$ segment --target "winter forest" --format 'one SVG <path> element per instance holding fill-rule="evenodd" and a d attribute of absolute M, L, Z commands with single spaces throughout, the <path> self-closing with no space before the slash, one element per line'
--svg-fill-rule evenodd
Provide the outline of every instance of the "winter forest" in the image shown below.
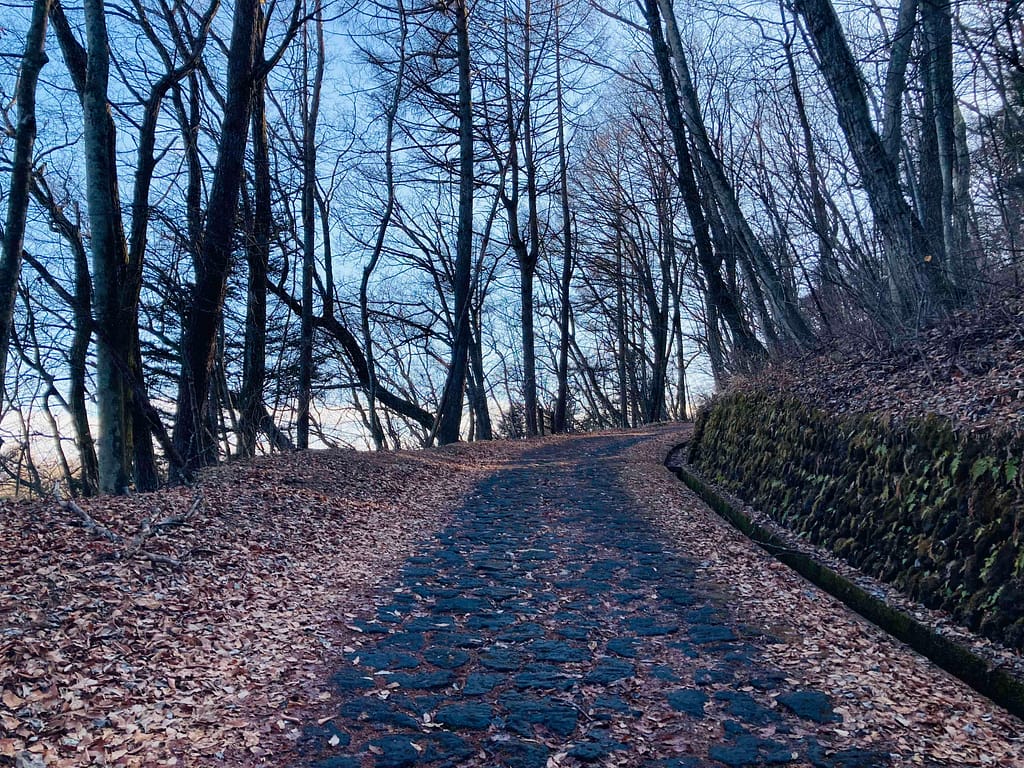
<path fill-rule="evenodd" d="M 312 447 L 399 448 L 684 419 L 701 393 L 777 358 L 831 343 L 887 343 L 1021 279 L 1024 193 L 1024 19 L 1011 0 L 808 0 L 756 1 L 416 0 L 123 0 L 15 0 L 0 11 L 0 196 L 3 248 L 0 270 L 0 477 L 10 493 L 49 495 L 56 480 L 72 495 L 150 490 L 232 457 Z"/>

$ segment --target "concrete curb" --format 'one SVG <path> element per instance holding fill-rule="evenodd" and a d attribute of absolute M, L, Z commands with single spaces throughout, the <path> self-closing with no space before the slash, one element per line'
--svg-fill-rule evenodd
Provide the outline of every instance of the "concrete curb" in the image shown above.
<path fill-rule="evenodd" d="M 989 662 L 968 647 L 939 634 L 907 613 L 888 604 L 808 554 L 795 552 L 774 534 L 751 519 L 682 462 L 669 467 L 666 460 L 666 466 L 673 471 L 718 514 L 775 558 L 841 601 L 853 610 L 1016 716 L 1024 718 L 1024 681 L 1005 669 L 991 666 Z M 667 456 L 682 454 L 685 443 L 672 449 Z"/>

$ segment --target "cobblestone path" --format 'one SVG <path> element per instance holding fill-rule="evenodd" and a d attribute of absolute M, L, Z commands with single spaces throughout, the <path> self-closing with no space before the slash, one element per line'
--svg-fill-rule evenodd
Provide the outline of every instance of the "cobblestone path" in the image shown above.
<path fill-rule="evenodd" d="M 303 744 L 308 764 L 319 768 L 399 768 L 405 766 L 488 766 L 514 768 L 590 765 L 678 767 L 775 765 L 863 768 L 886 765 L 885 755 L 853 750 L 835 753 L 828 749 L 828 734 L 839 725 L 829 697 L 819 691 L 793 689 L 781 674 L 759 661 L 758 644 L 774 641 L 755 628 L 735 625 L 727 606 L 695 580 L 693 566 L 660 540 L 617 485 L 614 458 L 632 439 L 611 437 L 547 445 L 481 484 L 449 526 L 412 556 L 384 591 L 376 611 L 354 622 L 346 663 L 333 680 L 340 700 L 335 717 L 308 729 Z"/>

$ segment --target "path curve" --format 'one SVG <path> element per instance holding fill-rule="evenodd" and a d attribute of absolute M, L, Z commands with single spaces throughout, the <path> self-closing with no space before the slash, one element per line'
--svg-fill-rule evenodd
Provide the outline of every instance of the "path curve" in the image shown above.
<path fill-rule="evenodd" d="M 736 621 L 722 598 L 700 583 L 694 566 L 665 543 L 620 486 L 612 463 L 639 438 L 619 435 L 546 444 L 480 484 L 446 528 L 424 544 L 383 592 L 376 612 L 353 622 L 344 665 L 333 678 L 339 700 L 335 716 L 307 728 L 301 745 L 305 764 L 319 768 L 402 768 L 406 766 L 486 766 L 516 768 L 589 765 L 662 767 L 777 765 L 864 768 L 887 765 L 887 756 L 874 750 L 831 750 L 828 737 L 840 718 L 823 692 L 796 688 L 761 658 L 758 648 L 775 639 Z"/>

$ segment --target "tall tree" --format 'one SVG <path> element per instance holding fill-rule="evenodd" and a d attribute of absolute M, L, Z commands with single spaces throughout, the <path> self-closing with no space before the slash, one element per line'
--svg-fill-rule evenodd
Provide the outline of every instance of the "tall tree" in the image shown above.
<path fill-rule="evenodd" d="M 958 114 L 954 78 L 952 16 L 949 0 L 922 0 L 921 11 L 925 58 L 923 69 L 923 81 L 929 97 L 926 101 L 931 115 L 929 130 L 934 132 L 935 163 L 940 179 L 940 225 L 936 232 L 928 234 L 933 243 L 942 245 L 945 275 L 951 289 L 958 297 L 974 290 L 977 276 L 973 267 L 969 262 L 965 221 L 970 201 L 959 191 L 967 188 L 968 169 L 964 166 L 957 148 L 956 125 Z M 922 158 L 922 163 L 929 162 L 932 158 Z"/>
<path fill-rule="evenodd" d="M 513 58 L 512 15 L 507 6 L 503 21 L 504 64 L 503 83 L 508 154 L 501 162 L 507 167 L 509 189 L 501 188 L 500 194 L 506 213 L 509 241 L 516 258 L 519 276 L 520 329 L 523 372 L 524 423 L 527 437 L 538 434 L 535 313 L 534 304 L 535 278 L 540 254 L 537 167 L 535 152 L 533 88 L 535 76 L 533 69 L 533 21 L 531 0 L 525 0 L 521 25 L 521 61 Z M 521 215 L 522 178 L 524 174 L 527 207 L 525 232 L 522 232 Z M 513 69 L 517 64 L 521 65 L 522 82 L 514 82 Z"/>
<path fill-rule="evenodd" d="M 657 11 L 665 25 L 664 34 L 674 65 L 679 93 L 680 109 L 699 161 L 699 166 L 708 179 L 709 190 L 734 241 L 742 248 L 751 269 L 763 286 L 771 306 L 774 323 L 786 343 L 806 347 L 813 339 L 813 333 L 799 309 L 787 294 L 775 267 L 769 259 L 740 206 L 732 185 L 727 177 L 720 158 L 713 145 L 707 131 L 671 0 L 657 0 L 656 9 L 647 4 L 648 26 L 650 33 L 661 23 L 652 23 L 651 16 Z M 763 330 L 770 335 L 773 329 L 769 327 Z"/>
<path fill-rule="evenodd" d="M 132 334 L 131 320 L 123 310 L 121 289 L 128 281 L 128 256 L 119 203 L 114 127 L 108 97 L 110 51 L 103 0 L 86 0 L 84 7 L 87 54 L 84 83 L 81 93 L 85 127 L 84 136 L 88 208 L 91 236 L 90 242 L 94 284 L 96 321 L 101 334 L 97 360 L 97 371 L 99 486 L 102 493 L 124 493 L 130 483 L 131 425 L 128 407 L 129 391 L 123 372 L 127 365 Z"/>
<path fill-rule="evenodd" d="M 385 447 L 384 432 L 377 411 L 377 394 L 378 384 L 375 355 L 371 332 L 368 290 L 370 281 L 383 254 L 387 236 L 395 211 L 397 200 L 395 174 L 395 130 L 405 84 L 406 58 L 406 46 L 409 29 L 407 14 L 403 0 L 396 0 L 398 27 L 398 39 L 396 45 L 396 56 L 397 66 L 392 94 L 385 107 L 384 170 L 384 187 L 385 201 L 370 257 L 362 272 L 359 294 L 362 339 L 366 357 L 367 377 L 366 387 L 367 405 L 367 416 L 374 445 L 379 450 Z"/>
<path fill-rule="evenodd" d="M 201 250 L 196 265 L 196 281 L 191 297 L 182 342 L 182 362 L 176 407 L 174 446 L 185 462 L 185 471 L 193 470 L 215 461 L 206 448 L 208 442 L 203 439 L 204 416 L 210 391 L 217 337 L 226 290 L 239 194 L 242 179 L 253 92 L 258 77 L 255 71 L 255 52 L 258 35 L 258 0 L 238 0 L 235 6 L 228 60 L 226 98 L 213 180 L 209 197 Z"/>
<path fill-rule="evenodd" d="M 556 398 L 552 416 L 552 432 L 565 433 L 569 427 L 568 407 L 569 399 L 569 363 L 571 296 L 571 288 L 574 256 L 573 249 L 573 228 L 570 202 L 567 143 L 565 125 L 565 106 L 563 74 L 563 48 L 561 18 L 563 2 L 556 0 L 555 8 L 554 33 L 556 133 L 558 152 L 559 199 L 561 212 L 561 233 L 562 257 L 558 288 L 558 345 L 556 363 Z"/>
<path fill-rule="evenodd" d="M 458 83 L 457 100 L 459 148 L 459 190 L 455 269 L 453 277 L 455 326 L 452 340 L 450 360 L 438 414 L 436 436 L 441 445 L 459 441 L 465 388 L 468 355 L 471 338 L 470 319 L 472 291 L 474 170 L 474 145 L 470 42 L 469 33 L 469 11 L 466 0 L 455 0 L 453 5 Z"/>
<path fill-rule="evenodd" d="M 744 366 L 754 364 L 767 353 L 743 317 L 738 295 L 731 291 L 722 277 L 722 259 L 714 247 L 686 135 L 684 114 L 670 61 L 669 48 L 662 32 L 657 0 L 645 0 L 646 20 L 661 81 L 668 125 L 672 137 L 678 171 L 677 180 L 693 233 L 696 253 L 707 290 L 709 338 L 717 338 L 717 317 L 723 318 L 731 331 L 737 356 Z"/>
<path fill-rule="evenodd" d="M 317 122 L 319 117 L 321 92 L 325 63 L 322 8 L 319 0 L 314 0 L 316 6 L 313 13 L 316 39 L 316 50 L 312 82 L 309 81 L 309 67 L 308 56 L 309 46 L 308 23 L 303 25 L 303 92 L 300 98 L 302 126 L 302 305 L 299 370 L 299 391 L 296 434 L 298 449 L 303 450 L 309 448 L 310 408 L 313 373 L 313 340 L 314 334 L 313 285 L 316 268 L 316 229 L 315 225 L 316 203 L 315 198 L 317 179 Z M 329 285 L 327 291 L 334 290 Z"/>
<path fill-rule="evenodd" d="M 45 51 L 46 28 L 50 9 L 50 0 L 34 0 L 30 24 L 26 35 L 16 94 L 17 108 L 17 123 L 15 129 L 15 146 L 11 169 L 5 225 L 2 235 L 3 251 L 0 260 L 0 413 L 3 413 L 3 396 L 7 359 L 22 260 L 26 222 L 31 186 L 32 158 L 37 129 L 36 114 L 36 91 L 40 72 L 48 61 Z"/>
<path fill-rule="evenodd" d="M 267 309 L 267 290 L 272 224 L 270 153 L 266 109 L 266 74 L 254 83 L 250 124 L 253 160 L 251 201 L 246 248 L 247 282 L 242 381 L 239 403 L 239 453 L 243 456 L 255 456 L 258 433 L 267 416 L 264 401 L 264 389 L 266 381 Z M 256 59 L 261 72 L 266 72 L 264 53 L 266 38 L 266 23 L 262 8 L 258 7 Z"/>
<path fill-rule="evenodd" d="M 948 305 L 951 299 L 939 252 L 902 194 L 897 168 L 873 126 L 859 70 L 830 0 L 797 0 L 794 7 L 804 19 L 817 53 L 818 65 L 828 85 L 840 124 L 858 169 L 877 226 L 886 243 L 891 291 L 895 305 L 903 319 L 911 319 L 934 310 Z"/>

